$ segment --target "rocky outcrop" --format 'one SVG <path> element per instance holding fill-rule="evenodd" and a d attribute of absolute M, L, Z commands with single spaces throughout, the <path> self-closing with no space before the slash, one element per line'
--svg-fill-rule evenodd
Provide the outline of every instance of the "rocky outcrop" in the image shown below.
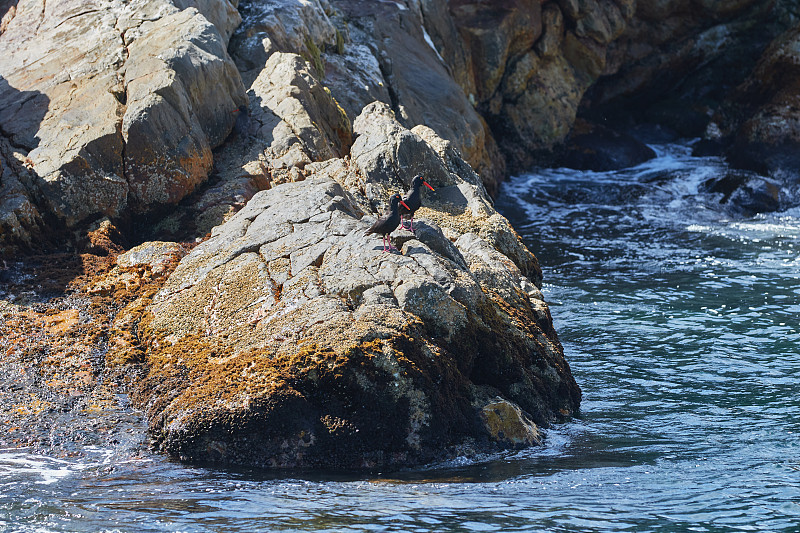
<path fill-rule="evenodd" d="M 707 136 L 731 147 L 727 151 L 729 160 L 735 165 L 775 178 L 784 183 L 800 184 L 800 98 L 800 27 L 786 32 L 774 40 L 764 53 L 750 75 L 730 96 L 715 115 Z"/>
<path fill-rule="evenodd" d="M 39 405 L 76 414 L 112 397 L 108 376 L 130 385 L 160 449 L 187 460 L 266 466 L 398 467 L 464 453 L 527 446 L 541 440 L 540 426 L 574 413 L 581 401 L 540 291 L 542 270 L 490 199 L 504 173 L 544 160 L 567 138 L 568 164 L 591 168 L 628 166 L 649 156 L 649 150 L 595 121 L 593 134 L 575 121 L 579 110 L 599 118 L 621 100 L 639 108 L 617 115 L 664 123 L 683 136 L 705 129 L 712 106 L 705 101 L 684 112 L 686 98 L 700 102 L 713 75 L 712 100 L 740 81 L 722 76 L 759 55 L 759 21 L 792 2 L 671 0 L 649 3 L 620 0 L 397 1 L 293 0 L 207 1 L 203 0 L 111 1 L 21 0 L 3 11 L 0 26 L 0 224 L 2 318 L 0 342 L 14 381 L 30 374 L 36 405 L 9 382 L 1 390 L 15 399 L 6 409 L 32 436 L 8 441 L 15 445 L 42 439 Z M 771 47 L 754 72 L 767 83 L 747 82 L 713 120 L 722 140 L 734 138 L 742 154 L 766 148 L 766 173 L 788 168 L 794 147 L 794 33 Z M 415 235 L 401 230 L 392 235 L 403 253 L 387 255 L 365 232 L 392 192 L 405 190 L 418 172 L 436 187 L 417 214 Z M 733 211 L 747 214 L 782 202 L 781 183 L 772 177 L 736 171 L 701 185 Z M 74 254 L 36 263 L 41 272 L 28 282 L 24 264 L 5 265 L 6 255 L 22 244 L 63 239 L 62 227 L 74 232 Z M 61 295 L 31 309 L 24 297 L 33 289 Z M 141 239 L 141 230 L 163 239 L 124 250 Z M 51 382 L 71 395 L 60 399 Z"/>
<path fill-rule="evenodd" d="M 743 56 L 741 48 L 736 50 L 736 58 L 726 57 L 731 47 L 736 46 L 744 39 L 756 40 L 755 36 L 748 33 L 755 25 L 764 21 L 773 3 L 760 0 L 746 0 L 731 2 L 717 2 L 677 0 L 658 2 L 635 2 L 635 12 L 622 34 L 609 48 L 606 75 L 591 92 L 593 104 L 598 105 L 618 100 L 635 98 L 639 103 L 660 101 L 667 95 L 674 98 L 698 101 L 707 95 L 692 93 L 693 89 L 703 91 L 702 86 L 708 91 L 719 89 L 721 80 L 716 81 L 691 79 L 698 74 L 720 73 L 719 67 L 729 67 L 735 62 L 741 67 L 743 61 L 752 60 L 749 55 Z"/>
<path fill-rule="evenodd" d="M 22 0 L 16 4 L 12 17 L 6 17 L 0 40 L 0 121 L 4 138 L 12 148 L 13 157 L 24 162 L 27 172 L 14 172 L 28 199 L 46 213 L 72 226 L 101 214 L 119 216 L 127 211 L 147 209 L 155 204 L 176 203 L 204 180 L 212 165 L 211 149 L 223 142 L 236 119 L 230 112 L 245 101 L 237 70 L 227 54 L 225 38 L 240 20 L 237 11 L 227 1 L 190 3 L 193 7 L 182 9 L 165 0 L 140 4 L 114 1 L 100 5 L 91 0 L 42 2 Z M 208 18 L 196 9 L 207 10 Z M 219 23 L 220 30 L 208 21 Z"/>
<path fill-rule="evenodd" d="M 623 0 L 513 0 L 489 4 L 472 0 L 379 2 L 344 0 L 249 0 L 241 2 L 172 0 L 141 3 L 21 0 L 4 12 L 0 36 L 0 134 L 4 138 L 5 177 L 0 210 L 3 243 L 39 242 L 43 226 L 80 227 L 105 215 L 119 220 L 173 205 L 203 185 L 196 198 L 173 213 L 173 226 L 192 227 L 183 233 L 203 234 L 241 207 L 257 191 L 279 183 L 303 179 L 305 165 L 346 154 L 352 139 L 352 120 L 373 100 L 388 104 L 403 127 L 427 126 L 448 141 L 477 172 L 491 195 L 507 172 L 549 161 L 570 133 L 579 110 L 589 118 L 630 118 L 664 123 L 682 135 L 696 135 L 706 127 L 712 104 L 741 79 L 742 65 L 753 63 L 773 31 L 794 21 L 797 7 L 787 1 L 748 0 L 725 2 L 674 0 L 652 3 Z M 241 105 L 249 109 L 250 125 L 225 144 Z"/>
<path fill-rule="evenodd" d="M 540 291 L 541 275 L 536 261 L 504 218 L 494 210 L 480 180 L 449 143 L 424 126 L 406 130 L 386 104 L 368 105 L 353 126 L 356 137 L 348 156 L 305 165 L 306 180 L 260 192 L 183 259 L 148 308 L 137 329 L 144 342 L 149 373 L 137 390 L 137 401 L 145 406 L 160 448 L 185 460 L 266 466 L 398 467 L 465 453 L 534 443 L 540 439 L 536 427 L 575 412 L 581 394 L 570 373 Z M 418 171 L 437 189 L 423 200 L 416 235 L 400 229 L 393 236 L 403 253 L 383 253 L 378 241 L 363 235 L 390 192 L 405 189 Z"/>

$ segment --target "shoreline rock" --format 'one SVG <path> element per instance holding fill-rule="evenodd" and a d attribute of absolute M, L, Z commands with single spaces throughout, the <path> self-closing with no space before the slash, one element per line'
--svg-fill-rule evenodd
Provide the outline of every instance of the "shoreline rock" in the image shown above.
<path fill-rule="evenodd" d="M 123 226 L 142 216 L 159 216 L 173 208 L 173 225 L 202 215 L 195 228 L 199 236 L 241 207 L 256 191 L 278 183 L 303 179 L 303 166 L 345 153 L 351 140 L 352 122 L 366 105 L 376 100 L 388 104 L 404 127 L 427 126 L 449 142 L 477 172 L 491 196 L 507 174 L 552 161 L 582 116 L 622 132 L 640 120 L 662 122 L 682 134 L 698 131 L 738 83 L 772 36 L 796 23 L 800 14 L 789 0 L 745 0 L 732 4 L 667 1 L 654 5 L 629 0 L 570 2 L 515 0 L 496 7 L 474 0 L 440 3 L 429 0 L 366 3 L 349 0 L 188 1 L 168 0 L 133 5 L 116 0 L 98 10 L 93 0 L 55 0 L 42 11 L 35 0 L 22 0 L 4 14 L 0 41 L 0 131 L 4 178 L 0 190 L 0 244 L 7 254 L 39 242 L 46 228 L 62 226 L 80 229 L 107 215 Z M 750 169 L 764 150 L 770 167 L 797 166 L 783 137 L 757 135 L 755 122 L 746 133 L 737 134 L 729 155 Z M 229 138 L 240 105 L 252 111 L 251 131 Z M 176 205 L 199 191 L 193 207 Z M 282 92 L 290 86 L 301 92 L 301 99 Z"/>
<path fill-rule="evenodd" d="M 184 258 L 148 307 L 139 329 L 143 334 L 148 373 L 133 397 L 146 411 L 159 448 L 187 461 L 269 467 L 399 468 L 466 454 L 539 442 L 537 427 L 577 412 L 581 393 L 569 371 L 539 288 L 538 266 L 506 220 L 494 211 L 478 177 L 470 170 L 465 180 L 422 138 L 401 126 L 385 103 L 367 106 L 354 125 L 358 135 L 349 159 L 313 166 L 305 182 L 284 184 L 255 195 L 247 205 Z M 389 190 L 400 190 L 420 171 L 441 194 L 425 198 L 416 236 L 400 229 L 393 235 L 403 254 L 387 254 L 364 234 Z M 498 419 L 481 414 L 499 401 L 504 414 Z M 500 252 L 498 244 L 515 251 L 509 257 Z M 424 133 L 439 143 L 447 143 L 427 129 Z M 413 165 L 402 154 L 416 154 Z M 498 434 L 497 424 L 510 425 Z M 461 159 L 458 170 L 470 168 Z"/>

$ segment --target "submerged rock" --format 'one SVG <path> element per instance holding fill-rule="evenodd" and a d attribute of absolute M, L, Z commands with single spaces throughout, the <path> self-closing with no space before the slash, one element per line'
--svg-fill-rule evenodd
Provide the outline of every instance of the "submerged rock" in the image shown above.
<path fill-rule="evenodd" d="M 783 204 L 783 188 L 780 182 L 755 173 L 741 170 L 731 170 L 723 176 L 707 180 L 702 186 L 701 191 L 720 194 L 719 203 L 727 207 L 736 214 L 746 216 L 752 216 L 756 214 L 777 211 Z"/>
<path fill-rule="evenodd" d="M 149 372 L 136 391 L 137 402 L 145 407 L 159 447 L 184 460 L 273 467 L 319 466 L 343 468 L 400 467 L 467 453 L 538 442 L 537 424 L 543 425 L 576 412 L 581 394 L 569 371 L 541 293 L 539 266 L 505 219 L 494 211 L 478 177 L 448 144 L 429 130 L 410 131 L 401 126 L 386 105 L 368 105 L 354 126 L 358 136 L 348 159 L 336 159 L 307 165 L 308 179 L 257 193 L 247 205 L 184 258 L 150 304 L 138 328 L 143 339 Z M 392 235 L 403 253 L 384 253 L 377 240 L 364 235 L 389 192 L 406 189 L 414 174 L 421 172 L 435 188 L 418 212 L 418 234 L 398 230 Z"/>

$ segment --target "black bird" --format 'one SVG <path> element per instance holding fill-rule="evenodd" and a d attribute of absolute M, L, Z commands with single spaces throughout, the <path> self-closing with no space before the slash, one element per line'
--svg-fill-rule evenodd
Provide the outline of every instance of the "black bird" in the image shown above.
<path fill-rule="evenodd" d="M 381 234 L 383 237 L 384 252 L 387 252 L 387 241 L 389 246 L 389 250 L 393 249 L 397 250 L 391 243 L 389 236 L 390 233 L 395 230 L 400 223 L 401 219 L 399 208 L 401 204 L 408 208 L 402 199 L 399 193 L 395 193 L 390 197 L 389 206 L 385 213 L 366 231 L 365 235 L 374 234 Z"/>
<path fill-rule="evenodd" d="M 249 132 L 249 109 L 247 105 L 241 105 L 236 109 L 231 112 L 234 113 L 238 113 L 233 129 L 233 130 L 238 136 L 242 137 L 246 136 Z"/>
<path fill-rule="evenodd" d="M 403 199 L 404 205 L 406 205 L 407 209 L 400 209 L 401 217 L 401 224 L 404 229 L 414 232 L 413 225 L 413 219 L 414 213 L 418 210 L 421 205 L 421 187 L 423 184 L 428 187 L 433 192 L 435 189 L 423 179 L 421 175 L 418 175 L 413 178 L 411 188 L 407 195 Z M 409 215 L 410 226 L 407 229 L 402 218 L 403 215 Z"/>

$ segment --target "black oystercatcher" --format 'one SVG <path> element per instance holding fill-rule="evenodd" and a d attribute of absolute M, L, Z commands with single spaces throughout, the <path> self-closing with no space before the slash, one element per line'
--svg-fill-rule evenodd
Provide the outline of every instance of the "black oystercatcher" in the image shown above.
<path fill-rule="evenodd" d="M 396 193 L 390 197 L 389 206 L 385 213 L 366 231 L 365 235 L 374 234 L 379 234 L 383 235 L 384 252 L 387 252 L 387 241 L 390 249 L 398 250 L 392 244 L 389 237 L 390 233 L 395 230 L 400 223 L 401 219 L 399 208 L 401 204 L 407 208 L 408 207 L 401 198 L 400 194 Z"/>
<path fill-rule="evenodd" d="M 424 181 L 421 175 L 418 175 L 413 178 L 411 188 L 407 195 L 403 199 L 404 205 L 406 205 L 408 209 L 400 209 L 401 217 L 401 224 L 404 229 L 414 232 L 413 225 L 413 219 L 414 213 L 418 210 L 421 205 L 421 186 L 424 184 L 432 191 L 436 190 L 431 185 Z M 409 215 L 410 226 L 407 229 L 403 222 L 402 215 Z"/>

